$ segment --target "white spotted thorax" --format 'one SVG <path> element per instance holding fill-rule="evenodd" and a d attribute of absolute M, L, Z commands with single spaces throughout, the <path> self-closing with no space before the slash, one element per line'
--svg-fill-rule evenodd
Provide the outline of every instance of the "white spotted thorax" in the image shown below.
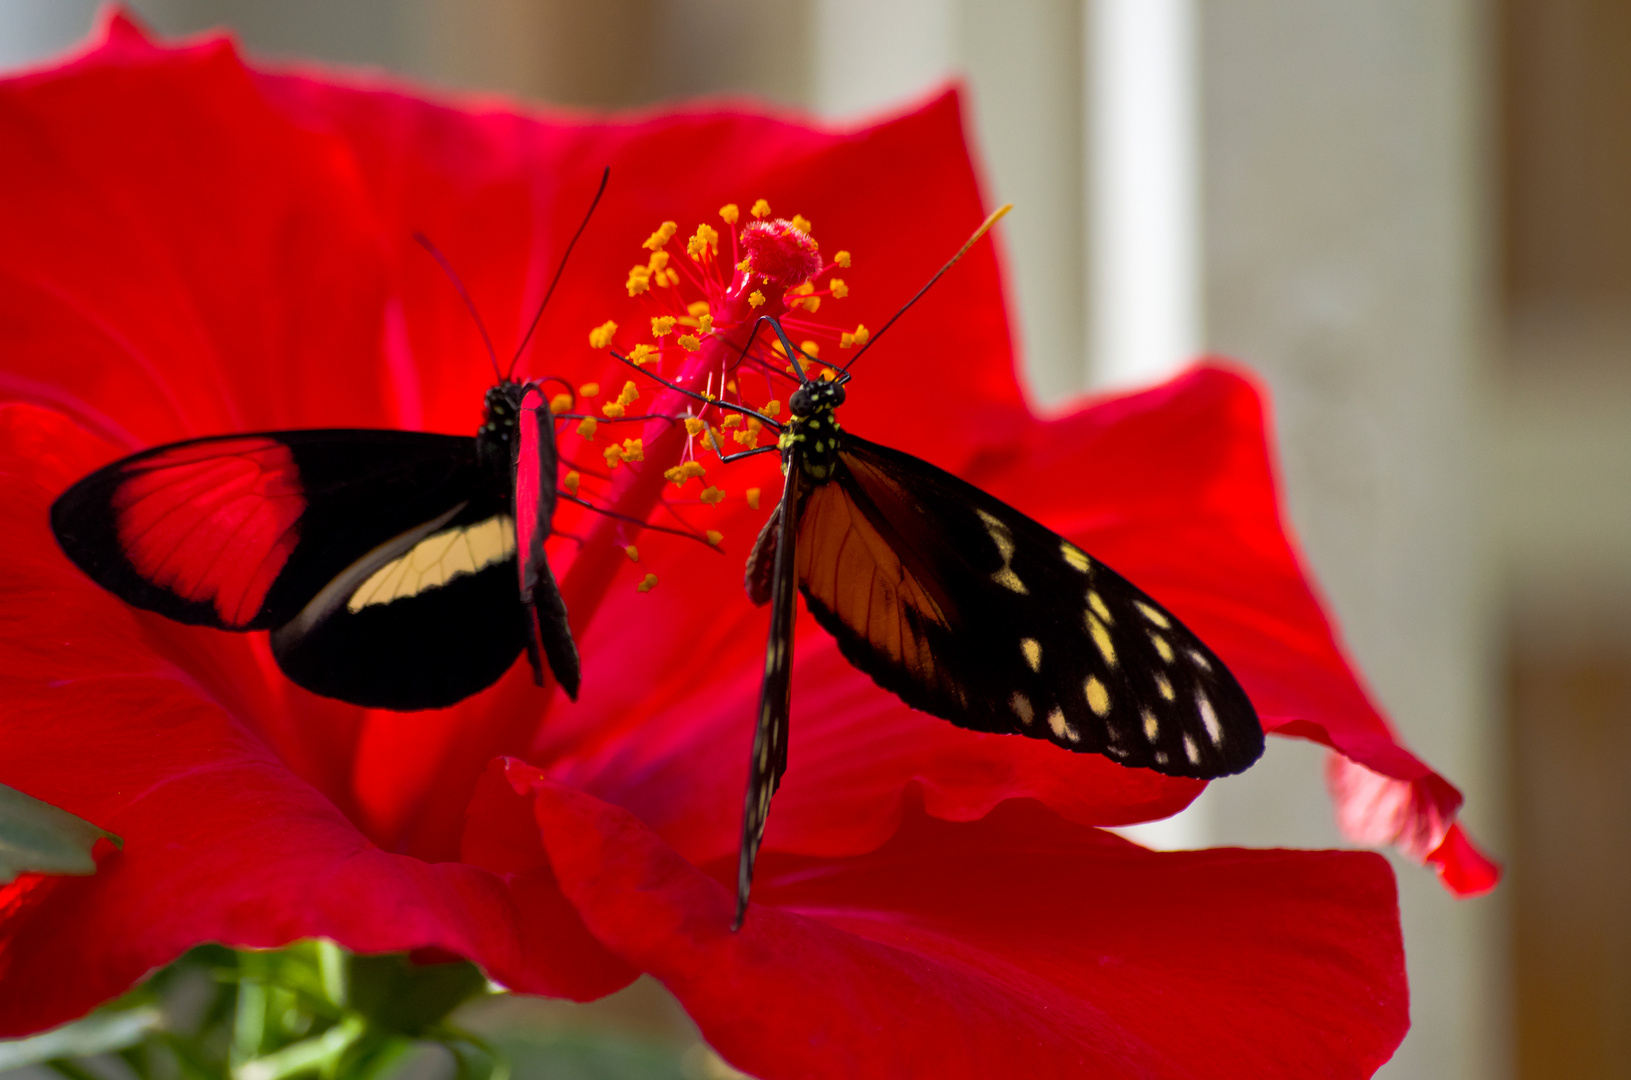
<path fill-rule="evenodd" d="M 789 398 L 790 419 L 779 438 L 778 446 L 785 454 L 797 446 L 800 451 L 798 458 L 803 477 L 817 484 L 824 483 L 832 477 L 841 443 L 841 430 L 834 411 L 845 401 L 845 391 L 839 383 L 819 381 L 802 384 Z"/>

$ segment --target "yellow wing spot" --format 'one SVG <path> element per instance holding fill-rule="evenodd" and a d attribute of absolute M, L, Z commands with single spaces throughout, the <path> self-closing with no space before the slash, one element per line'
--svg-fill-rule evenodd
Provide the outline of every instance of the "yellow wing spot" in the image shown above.
<path fill-rule="evenodd" d="M 1061 543 L 1061 552 L 1068 565 L 1080 572 L 1087 573 L 1091 570 L 1092 565 L 1088 556 L 1080 549 L 1067 541 Z"/>
<path fill-rule="evenodd" d="M 515 552 L 514 520 L 505 514 L 472 525 L 443 530 L 421 540 L 405 553 L 378 569 L 349 598 L 347 608 L 354 613 L 366 607 L 417 595 L 462 576 L 476 573 L 490 565 L 510 558 Z"/>
<path fill-rule="evenodd" d="M 1215 747 L 1221 747 L 1224 740 L 1224 733 L 1213 706 L 1204 694 L 1198 694 L 1198 712 L 1209 737 Z"/>
<path fill-rule="evenodd" d="M 1100 595 L 1095 591 L 1089 591 L 1088 596 L 1089 605 L 1101 620 L 1108 625 L 1114 625 L 1114 620 L 1107 606 Z"/>
<path fill-rule="evenodd" d="M 1193 662 L 1203 671 L 1210 671 L 1211 666 L 1205 655 L 1195 650 L 1189 650 L 1188 655 Z"/>
<path fill-rule="evenodd" d="M 1168 756 L 1165 751 L 1157 750 L 1152 756 L 1157 765 L 1165 765 L 1168 761 Z"/>
<path fill-rule="evenodd" d="M 1085 683 L 1085 697 L 1090 708 L 1098 717 L 1104 717 L 1108 715 L 1110 707 L 1110 700 L 1108 690 L 1097 677 L 1089 677 Z"/>
<path fill-rule="evenodd" d="M 1161 611 L 1149 604 L 1139 601 L 1135 601 L 1135 605 L 1150 622 L 1163 629 L 1168 629 L 1171 625 L 1169 618 Z"/>
<path fill-rule="evenodd" d="M 1011 696 L 1010 705 L 1013 711 L 1023 724 L 1030 725 L 1034 718 L 1034 709 L 1029 699 L 1024 694 L 1016 692 Z"/>
<path fill-rule="evenodd" d="M 1033 672 L 1039 672 L 1042 658 L 1042 652 L 1040 644 L 1036 639 L 1027 637 L 1021 640 L 1020 645 L 1026 660 Z"/>
<path fill-rule="evenodd" d="M 1014 546 L 1008 526 L 999 519 L 982 509 L 977 509 L 977 513 L 992 539 L 1005 563 L 1012 557 Z"/>
<path fill-rule="evenodd" d="M 1028 590 L 1024 584 L 1011 568 L 1005 566 L 1000 570 L 993 573 L 992 577 L 995 582 L 1021 595 L 1028 595 Z"/>
<path fill-rule="evenodd" d="M 1056 738 L 1067 738 L 1073 742 L 1079 741 L 1080 735 L 1073 726 L 1068 723 L 1061 708 L 1056 707 L 1048 713 L 1047 721 L 1050 728 Z"/>
<path fill-rule="evenodd" d="M 1088 629 L 1095 644 L 1108 665 L 1113 668 L 1116 664 L 1116 652 L 1109 631 L 1101 621 L 1090 612 L 1087 616 Z"/>
<path fill-rule="evenodd" d="M 1160 732 L 1159 724 L 1156 717 L 1150 710 L 1146 709 L 1142 713 L 1143 729 L 1147 739 L 1152 743 L 1157 742 Z"/>
<path fill-rule="evenodd" d="M 1175 692 L 1172 685 L 1165 675 L 1158 673 L 1155 677 L 1155 683 L 1158 691 L 1162 697 L 1169 701 L 1175 700 Z"/>
<path fill-rule="evenodd" d="M 637 592 L 644 593 L 648 592 L 656 586 L 658 579 L 656 573 L 647 573 L 643 579 L 636 586 Z"/>
<path fill-rule="evenodd" d="M 1184 737 L 1184 747 L 1186 756 L 1192 765 L 1198 765 L 1200 762 L 1200 756 L 1198 747 L 1192 738 L 1187 733 Z"/>
<path fill-rule="evenodd" d="M 1174 651 L 1165 638 L 1151 630 L 1150 638 L 1163 662 L 1171 663 L 1174 658 Z"/>

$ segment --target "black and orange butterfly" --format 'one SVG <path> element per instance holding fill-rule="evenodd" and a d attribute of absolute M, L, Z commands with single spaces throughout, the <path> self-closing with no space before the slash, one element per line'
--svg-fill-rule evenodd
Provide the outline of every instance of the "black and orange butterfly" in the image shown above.
<path fill-rule="evenodd" d="M 489 336 L 457 275 L 427 239 L 417 237 L 448 274 L 481 331 L 498 381 L 485 395 L 483 423 L 474 437 L 391 430 L 298 430 L 215 436 L 159 446 L 115 462 L 75 483 L 52 504 L 51 523 L 62 550 L 91 578 L 128 603 L 185 623 L 236 631 L 270 630 L 275 661 L 294 682 L 320 694 L 371 707 L 413 710 L 447 706 L 494 683 L 525 649 L 540 686 L 546 660 L 559 685 L 575 700 L 580 684 L 579 660 L 560 593 L 543 552 L 558 498 L 583 502 L 556 488 L 557 454 L 551 411 L 527 403 L 541 383 L 517 381 L 512 373 L 589 218 L 586 214 L 509 368 L 501 375 Z"/>
<path fill-rule="evenodd" d="M 1243 771 L 1261 756 L 1265 738 L 1251 702 L 1224 664 L 1171 613 L 1105 564 L 1014 508 L 927 462 L 844 431 L 835 412 L 845 399 L 850 366 L 994 224 L 1000 209 L 830 381 L 812 380 L 804 369 L 816 363 L 791 343 L 778 320 L 767 318 L 797 379 L 785 425 L 750 409 L 710 399 L 708 403 L 754 417 L 779 435 L 777 444 L 723 456 L 725 462 L 774 450 L 782 455 L 784 491 L 749 556 L 745 586 L 754 603 L 771 605 L 771 622 L 744 808 L 735 924 L 740 927 L 772 795 L 786 770 L 796 585 L 816 621 L 836 639 L 843 657 L 909 705 L 968 729 L 1043 738 L 1069 751 L 1101 753 L 1126 766 L 1145 767 L 1170 775 L 1211 778 Z"/>

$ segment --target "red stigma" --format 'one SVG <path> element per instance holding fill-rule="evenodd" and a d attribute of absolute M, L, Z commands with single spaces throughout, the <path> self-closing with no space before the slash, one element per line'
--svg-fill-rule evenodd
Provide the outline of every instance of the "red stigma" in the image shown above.
<path fill-rule="evenodd" d="M 751 222 L 742 230 L 741 241 L 746 251 L 750 273 L 763 278 L 776 287 L 788 289 L 803 285 L 821 271 L 823 266 L 816 242 L 805 232 L 784 219 Z"/>

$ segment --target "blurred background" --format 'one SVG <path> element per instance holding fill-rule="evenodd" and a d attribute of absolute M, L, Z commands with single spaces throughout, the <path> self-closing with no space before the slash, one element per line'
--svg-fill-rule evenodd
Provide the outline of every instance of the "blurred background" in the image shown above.
<path fill-rule="evenodd" d="M 1426 870 L 1398 863 L 1415 1024 L 1385 1078 L 1631 1077 L 1631 399 L 1631 5 L 1621 0 L 470 0 L 136 0 L 129 7 L 166 35 L 229 27 L 262 62 L 365 65 L 448 90 L 497 90 L 524 103 L 617 109 L 700 95 L 748 95 L 840 123 L 905 106 L 951 77 L 968 87 L 970 136 L 985 164 L 990 201 L 1017 204 L 1003 226 L 1018 344 L 1037 406 L 1049 409 L 1082 392 L 1155 380 L 1208 350 L 1245 360 L 1272 386 L 1290 517 L 1355 657 L 1410 745 L 1467 793 L 1464 822 L 1510 869 L 1492 897 L 1453 901 Z M 514 999 L 483 1021 L 534 1049 L 576 1045 L 578 1058 L 549 1057 L 551 1076 L 725 1076 L 660 988 L 648 984 L 588 1010 Z M 1160 845 L 1340 846 L 1313 746 L 1276 739 L 1262 765 L 1144 834 Z M 92 0 L 0 0 L 0 68 L 32 64 L 70 47 L 92 24 Z"/>

